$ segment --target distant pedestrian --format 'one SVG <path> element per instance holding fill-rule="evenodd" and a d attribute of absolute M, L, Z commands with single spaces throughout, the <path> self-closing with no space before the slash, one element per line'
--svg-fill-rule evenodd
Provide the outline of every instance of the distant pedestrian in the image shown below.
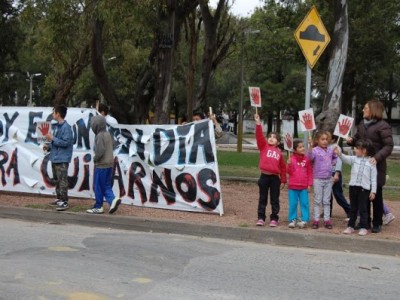
<path fill-rule="evenodd" d="M 296 228 L 294 227 L 305 228 L 309 220 L 309 192 L 311 192 L 311 188 L 313 183 L 312 164 L 305 154 L 305 150 L 304 143 L 300 140 L 295 140 L 293 143 L 293 148 L 294 152 L 288 161 L 287 168 L 287 172 L 289 176 L 288 185 L 288 197 L 289 205 L 288 212 L 289 228 Z M 298 205 L 300 205 L 301 214 L 301 218 L 297 217 Z"/>
<path fill-rule="evenodd" d="M 259 115 L 255 113 L 254 117 L 256 124 L 255 134 L 258 148 L 260 152 L 259 166 L 261 173 L 260 177 L 258 181 L 259 191 L 258 216 L 257 226 L 264 226 L 266 218 L 266 209 L 268 202 L 268 194 L 270 190 L 271 204 L 270 227 L 274 227 L 278 226 L 280 206 L 279 198 L 280 196 L 280 189 L 283 188 L 286 182 L 286 166 L 283 155 L 278 147 L 280 140 L 279 134 L 274 132 L 268 133 L 267 138 L 264 137 L 263 131 Z"/>
<path fill-rule="evenodd" d="M 215 114 L 209 114 L 209 119 L 213 122 L 214 128 L 214 134 L 216 139 L 217 139 L 223 136 L 223 131 L 221 127 L 221 126 L 216 118 Z M 192 120 L 193 122 L 200 121 L 204 119 L 205 119 L 205 115 L 203 113 L 199 112 L 195 112 L 194 114 L 193 112 Z"/>
<path fill-rule="evenodd" d="M 108 106 L 102 103 L 100 103 L 99 106 L 98 111 L 101 115 L 105 117 L 107 124 L 112 126 L 113 125 L 118 125 L 118 121 L 113 117 L 110 115 L 109 114 L 109 110 Z"/>
<path fill-rule="evenodd" d="M 64 105 L 57 105 L 53 111 L 53 119 L 57 121 L 57 124 L 53 125 L 52 132 L 45 135 L 48 142 L 42 147 L 46 151 L 50 151 L 50 159 L 52 166 L 53 177 L 56 183 L 55 187 L 56 195 L 56 199 L 49 204 L 55 206 L 57 211 L 63 211 L 69 209 L 68 200 L 68 168 L 71 161 L 73 150 L 73 138 L 71 126 L 65 120 L 67 112 L 67 107 Z"/>
<path fill-rule="evenodd" d="M 106 120 L 102 115 L 92 117 L 91 122 L 90 121 L 91 128 L 95 134 L 94 155 L 93 161 L 95 165 L 94 176 L 94 181 L 95 203 L 93 208 L 87 210 L 86 212 L 92 214 L 100 214 L 104 213 L 103 204 L 104 199 L 110 204 L 109 212 L 110 214 L 114 213 L 118 208 L 121 203 L 120 199 L 114 195 L 111 185 L 113 165 L 114 165 L 113 148 L 113 143 L 111 135 L 106 128 Z"/>
<path fill-rule="evenodd" d="M 332 191 L 332 166 L 336 164 L 337 157 L 332 148 L 329 147 L 328 133 L 324 131 L 317 132 L 315 137 L 316 147 L 313 147 L 314 142 L 310 139 L 309 144 L 308 157 L 313 163 L 313 170 L 314 204 L 314 220 L 312 226 L 313 229 L 319 229 L 320 209 L 322 205 L 324 224 L 325 228 L 332 229 L 333 227 L 330 217 L 330 202 Z"/>
<path fill-rule="evenodd" d="M 355 156 L 344 155 L 338 147 L 334 150 L 339 154 L 343 161 L 343 162 L 351 165 L 351 175 L 349 184 L 350 204 L 351 208 L 350 217 L 347 228 L 342 232 L 345 234 L 350 234 L 354 232 L 358 212 L 360 216 L 360 229 L 358 233 L 361 236 L 365 236 L 368 232 L 368 209 L 370 201 L 374 201 L 377 188 L 377 172 L 376 165 L 371 163 L 370 160 L 373 154 L 373 146 L 371 141 L 366 139 L 361 139 L 356 142 L 355 149 Z"/>

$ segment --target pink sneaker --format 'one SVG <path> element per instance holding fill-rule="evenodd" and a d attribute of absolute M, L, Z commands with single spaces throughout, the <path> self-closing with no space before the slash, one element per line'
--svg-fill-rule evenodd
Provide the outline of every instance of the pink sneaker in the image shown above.
<path fill-rule="evenodd" d="M 271 220 L 269 224 L 270 227 L 277 227 L 278 225 L 278 221 L 274 220 Z"/>
<path fill-rule="evenodd" d="M 256 226 L 264 226 L 265 224 L 264 220 L 260 219 L 259 219 L 256 224 Z"/>

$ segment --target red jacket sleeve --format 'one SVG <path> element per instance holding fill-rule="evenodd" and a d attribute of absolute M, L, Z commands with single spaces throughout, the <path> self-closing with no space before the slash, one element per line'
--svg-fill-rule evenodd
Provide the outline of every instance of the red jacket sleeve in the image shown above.
<path fill-rule="evenodd" d="M 265 138 L 263 134 L 262 125 L 260 124 L 261 125 L 256 125 L 256 138 L 258 149 L 261 150 L 265 148 L 267 143 Z"/>

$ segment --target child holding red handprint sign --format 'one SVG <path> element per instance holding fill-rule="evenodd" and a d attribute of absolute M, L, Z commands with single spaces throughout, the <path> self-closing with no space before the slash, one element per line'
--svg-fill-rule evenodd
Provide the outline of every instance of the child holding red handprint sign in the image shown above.
<path fill-rule="evenodd" d="M 261 173 L 260 177 L 258 181 L 259 189 L 258 217 L 257 226 L 264 226 L 266 217 L 266 208 L 268 200 L 268 194 L 270 190 L 271 202 L 270 227 L 274 227 L 278 226 L 280 205 L 279 200 L 280 192 L 280 188 L 283 188 L 286 182 L 286 165 L 282 154 L 278 146 L 280 141 L 280 137 L 278 133 L 271 132 L 267 134 L 267 139 L 264 137 L 259 115 L 255 113 L 254 118 L 256 122 L 256 136 L 257 144 L 260 154 L 259 166 Z"/>

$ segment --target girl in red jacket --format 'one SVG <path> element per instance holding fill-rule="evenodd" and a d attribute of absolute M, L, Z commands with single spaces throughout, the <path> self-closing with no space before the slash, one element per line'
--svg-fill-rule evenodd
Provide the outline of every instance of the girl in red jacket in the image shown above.
<path fill-rule="evenodd" d="M 288 212 L 289 228 L 294 228 L 297 226 L 300 228 L 304 228 L 309 221 L 309 194 L 313 181 L 312 165 L 305 153 L 304 143 L 300 140 L 295 140 L 293 144 L 294 153 L 288 161 L 287 172 L 289 174 L 288 195 L 289 205 Z M 300 204 L 301 215 L 301 219 L 297 217 L 298 204 Z"/>
<path fill-rule="evenodd" d="M 271 205 L 272 211 L 270 215 L 270 221 L 269 226 L 274 227 L 278 226 L 279 215 L 280 206 L 279 202 L 280 188 L 283 188 L 286 182 L 286 165 L 282 154 L 278 146 L 280 139 L 279 134 L 272 132 L 267 135 L 267 139 L 264 137 L 259 115 L 255 113 L 254 117 L 256 122 L 256 135 L 257 145 L 260 152 L 259 166 L 261 173 L 258 183 L 259 189 L 258 220 L 256 224 L 257 226 L 261 226 L 265 225 L 266 213 L 265 215 L 268 198 L 268 193 L 270 189 Z"/>

